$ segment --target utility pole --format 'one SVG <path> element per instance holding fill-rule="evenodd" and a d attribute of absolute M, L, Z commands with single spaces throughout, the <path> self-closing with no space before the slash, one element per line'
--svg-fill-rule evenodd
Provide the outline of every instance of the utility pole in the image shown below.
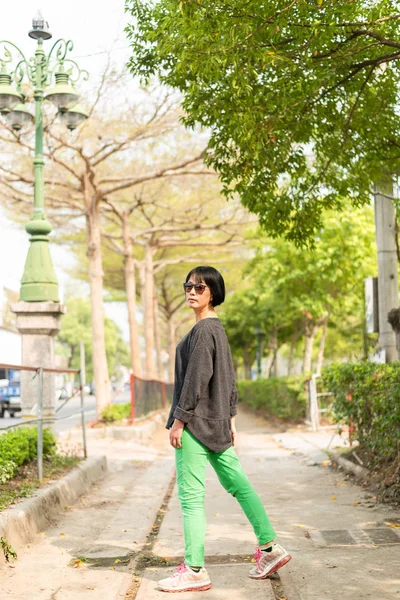
<path fill-rule="evenodd" d="M 399 359 L 396 347 L 396 335 L 388 320 L 388 314 L 393 309 L 397 309 L 399 305 L 398 274 L 398 263 L 396 243 L 396 214 L 393 199 L 393 183 L 383 183 L 375 184 L 374 195 L 376 239 L 378 263 L 379 335 L 379 345 L 385 354 L 385 362 L 392 362 Z"/>

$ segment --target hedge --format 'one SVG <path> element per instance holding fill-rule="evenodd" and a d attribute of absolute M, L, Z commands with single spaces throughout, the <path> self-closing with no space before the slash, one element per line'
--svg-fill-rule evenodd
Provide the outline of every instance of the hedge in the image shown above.
<path fill-rule="evenodd" d="M 302 376 L 289 376 L 287 377 L 274 377 L 266 379 L 259 379 L 252 381 L 246 380 L 237 382 L 239 397 L 239 401 L 253 408 L 262 410 L 266 416 L 273 417 L 277 417 L 284 420 L 293 420 L 304 419 L 306 415 L 307 403 L 307 395 L 305 389 L 305 378 Z"/>
<path fill-rule="evenodd" d="M 336 420 L 344 420 L 348 425 L 351 421 L 356 428 L 355 435 L 363 449 L 367 452 L 371 468 L 384 463 L 389 463 L 399 458 L 400 446 L 400 363 L 381 364 L 365 363 L 353 364 L 335 364 L 325 368 L 322 374 L 323 384 L 329 391 L 334 393 L 333 409 Z"/>
<path fill-rule="evenodd" d="M 37 428 L 21 428 L 0 435 L 0 484 L 4 483 L 15 475 L 20 467 L 29 462 L 37 456 Z M 49 428 L 43 431 L 43 455 L 46 456 L 54 453 L 56 442 Z"/>
<path fill-rule="evenodd" d="M 130 417 L 131 407 L 130 403 L 125 403 L 123 404 L 111 404 L 102 410 L 101 417 L 101 421 L 105 423 L 110 423 L 129 418 Z"/>

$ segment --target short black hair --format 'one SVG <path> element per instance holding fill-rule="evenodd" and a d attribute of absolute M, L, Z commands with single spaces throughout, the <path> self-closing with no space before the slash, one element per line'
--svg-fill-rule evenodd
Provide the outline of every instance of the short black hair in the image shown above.
<path fill-rule="evenodd" d="M 203 282 L 210 288 L 212 301 L 211 302 L 213 306 L 217 306 L 223 303 L 225 299 L 225 285 L 224 280 L 220 272 L 213 267 L 209 266 L 198 266 L 191 270 L 186 277 L 186 283 L 193 275 L 196 282 Z"/>

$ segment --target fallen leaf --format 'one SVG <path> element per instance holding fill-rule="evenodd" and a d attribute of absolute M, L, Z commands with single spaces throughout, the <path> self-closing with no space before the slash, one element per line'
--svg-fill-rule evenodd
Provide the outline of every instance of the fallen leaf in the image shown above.
<path fill-rule="evenodd" d="M 122 562 L 119 560 L 121 559 L 116 558 L 118 559 L 115 559 L 114 564 Z"/>
<path fill-rule="evenodd" d="M 361 503 L 358 501 L 354 501 L 353 503 L 354 505 L 358 505 Z"/>
<path fill-rule="evenodd" d="M 297 524 L 298 527 L 301 528 L 305 528 L 305 525 L 301 524 Z"/>
<path fill-rule="evenodd" d="M 74 568 L 76 568 L 80 567 L 83 563 L 81 560 L 78 560 L 74 562 Z"/>
<path fill-rule="evenodd" d="M 60 537 L 65 537 L 65 533 L 60 533 Z"/>
<path fill-rule="evenodd" d="M 330 499 L 333 501 L 335 501 L 337 498 L 334 496 L 333 495 Z"/>

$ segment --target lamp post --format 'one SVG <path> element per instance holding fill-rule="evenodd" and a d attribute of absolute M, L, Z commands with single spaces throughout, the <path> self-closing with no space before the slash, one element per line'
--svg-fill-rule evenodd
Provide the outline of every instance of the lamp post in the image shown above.
<path fill-rule="evenodd" d="M 73 129 L 88 116 L 80 107 L 76 107 L 79 96 L 71 84 L 82 78 L 87 79 L 88 73 L 80 69 L 76 62 L 66 56 L 73 48 L 73 42 L 60 39 L 55 43 L 46 57 L 43 47 L 43 41 L 51 39 L 52 34 L 39 11 L 32 22 L 32 27 L 28 36 L 37 41 L 37 47 L 33 58 L 27 60 L 21 50 L 14 43 L 4 40 L 0 41 L 0 112 L 14 129 L 18 131 L 27 123 L 35 121 L 34 192 L 34 210 L 30 220 L 25 227 L 30 236 L 30 245 L 21 284 L 20 300 L 30 302 L 52 301 L 59 302 L 58 285 L 51 258 L 48 243 L 48 236 L 52 229 L 51 224 L 46 220 L 44 210 L 44 167 L 43 144 L 43 114 L 42 110 L 43 100 L 49 100 L 56 105 L 64 123 L 68 128 Z M 29 82 L 33 89 L 33 96 L 35 103 L 35 115 L 31 114 L 24 104 L 25 98 L 21 91 L 21 85 L 25 82 Z M 7 64 L 16 64 L 11 73 L 7 73 Z M 55 78 L 55 85 L 45 93 L 45 88 L 51 84 Z M 14 53 L 19 57 L 14 62 Z"/>
<path fill-rule="evenodd" d="M 30 235 L 30 244 L 21 283 L 20 301 L 11 308 L 17 316 L 17 327 L 22 337 L 22 365 L 28 366 L 55 367 L 54 337 L 60 331 L 60 319 L 65 310 L 59 301 L 58 285 L 50 254 L 48 237 L 52 227 L 45 217 L 44 170 L 44 158 L 43 143 L 44 131 L 42 107 L 45 99 L 55 104 L 62 121 L 71 131 L 88 117 L 81 108 L 76 106 L 79 96 L 73 86 L 80 78 L 87 79 L 89 73 L 81 70 L 75 61 L 66 57 L 73 48 L 73 42 L 60 39 L 54 43 L 47 56 L 42 43 L 52 37 L 47 23 L 39 12 L 33 20 L 29 37 L 37 41 L 36 51 L 29 61 L 15 44 L 7 40 L 0 41 L 0 113 L 11 127 L 18 132 L 28 123 L 35 122 L 34 187 L 33 213 L 25 229 Z M 21 376 L 21 397 L 22 417 L 29 418 L 33 416 L 37 397 L 37 385 L 29 373 L 23 372 Z M 43 404 L 43 417 L 54 417 L 55 391 L 54 373 L 44 373 L 42 394 Z M 35 105 L 35 115 L 27 109 L 21 87 L 25 83 L 31 86 Z"/>
<path fill-rule="evenodd" d="M 256 335 L 257 343 L 256 359 L 257 363 L 257 378 L 260 378 L 262 373 L 261 364 L 261 345 L 262 339 L 265 335 L 262 329 L 259 326 L 254 329 L 254 334 Z"/>

